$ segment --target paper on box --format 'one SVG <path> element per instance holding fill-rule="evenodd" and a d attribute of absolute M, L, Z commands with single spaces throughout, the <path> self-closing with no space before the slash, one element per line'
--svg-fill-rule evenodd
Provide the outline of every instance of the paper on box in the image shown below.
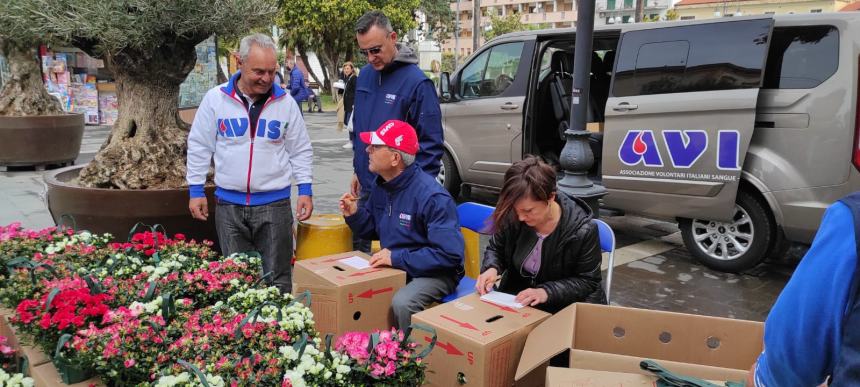
<path fill-rule="evenodd" d="M 310 291 L 312 298 L 311 306 L 317 330 L 322 334 L 333 333 L 337 335 L 352 331 L 367 331 L 388 329 L 394 325 L 394 319 L 390 309 L 392 299 L 394 294 L 405 285 L 406 273 L 400 270 L 388 268 L 373 268 L 357 269 L 339 261 L 346 258 L 357 257 L 369 260 L 369 256 L 361 252 L 348 252 L 317 258 L 297 261 L 293 271 L 293 293 L 298 295 L 306 290 Z"/>
<path fill-rule="evenodd" d="M 571 367 L 609 371 L 639 373 L 639 361 L 646 359 L 655 360 L 669 370 L 704 379 L 741 379 L 762 350 L 763 324 L 758 322 L 639 309 L 579 303 L 565 308 L 535 328 L 528 337 L 517 371 L 517 380 L 526 377 L 532 370 L 544 364 L 553 356 L 566 350 L 571 349 Z"/>
<path fill-rule="evenodd" d="M 425 361 L 428 363 L 427 384 L 433 386 L 458 386 L 461 380 L 470 386 L 510 386 L 514 384 L 514 374 L 526 337 L 531 330 L 551 315 L 536 309 L 528 307 L 517 309 L 481 301 L 476 293 L 447 303 L 442 304 L 414 315 L 412 319 L 413 323 L 420 323 L 435 328 L 438 337 L 436 346 Z M 425 333 L 414 338 L 418 343 L 425 345 L 432 339 Z"/>

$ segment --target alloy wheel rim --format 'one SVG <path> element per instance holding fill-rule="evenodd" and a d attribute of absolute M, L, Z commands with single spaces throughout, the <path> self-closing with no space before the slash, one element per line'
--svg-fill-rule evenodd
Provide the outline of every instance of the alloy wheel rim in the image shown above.
<path fill-rule="evenodd" d="M 731 221 L 726 222 L 698 219 L 693 219 L 691 223 L 693 238 L 698 249 L 713 259 L 723 261 L 730 261 L 739 258 L 748 251 L 752 244 L 755 236 L 753 223 L 747 211 L 735 204 L 735 213 Z"/>

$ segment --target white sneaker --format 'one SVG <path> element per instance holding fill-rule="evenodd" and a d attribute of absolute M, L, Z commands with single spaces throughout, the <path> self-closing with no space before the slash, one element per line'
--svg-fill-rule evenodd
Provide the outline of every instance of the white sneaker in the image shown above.
<path fill-rule="evenodd" d="M 350 142 L 347 143 L 342 146 L 342 148 L 347 149 L 351 149 L 353 148 L 353 144 Z"/>

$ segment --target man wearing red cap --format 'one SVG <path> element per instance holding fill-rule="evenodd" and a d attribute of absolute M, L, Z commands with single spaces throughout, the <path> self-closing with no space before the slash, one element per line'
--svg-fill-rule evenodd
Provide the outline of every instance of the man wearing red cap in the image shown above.
<path fill-rule="evenodd" d="M 404 121 L 389 120 L 373 132 L 360 133 L 361 141 L 368 144 L 366 148 L 369 158 L 369 170 L 378 176 L 365 205 L 359 208 L 355 194 L 347 193 L 340 198 L 340 208 L 351 230 L 363 239 L 379 239 L 383 249 L 372 256 L 370 263 L 375 267 L 392 267 L 406 271 L 408 284 L 396 293 L 391 304 L 399 329 L 409 327 L 412 314 L 422 311 L 430 304 L 453 292 L 463 273 L 464 240 L 460 231 L 455 202 L 446 190 L 429 175 L 423 172 L 415 162 L 415 156 L 419 150 L 418 138 L 413 127 Z"/>

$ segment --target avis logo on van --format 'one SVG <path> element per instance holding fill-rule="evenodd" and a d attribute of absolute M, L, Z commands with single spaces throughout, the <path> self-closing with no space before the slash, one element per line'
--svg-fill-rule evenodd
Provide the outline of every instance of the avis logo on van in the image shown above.
<path fill-rule="evenodd" d="M 673 168 L 691 168 L 708 151 L 709 139 L 708 131 L 700 130 L 663 130 L 662 139 L 668 154 L 668 160 Z M 618 154 L 621 162 L 629 166 L 636 166 L 641 164 L 648 167 L 664 167 L 665 156 L 657 146 L 657 142 L 653 130 L 629 130 L 619 148 Z M 741 170 L 739 153 L 740 145 L 740 133 L 736 130 L 721 130 L 717 132 L 716 147 L 716 167 L 721 170 Z"/>

